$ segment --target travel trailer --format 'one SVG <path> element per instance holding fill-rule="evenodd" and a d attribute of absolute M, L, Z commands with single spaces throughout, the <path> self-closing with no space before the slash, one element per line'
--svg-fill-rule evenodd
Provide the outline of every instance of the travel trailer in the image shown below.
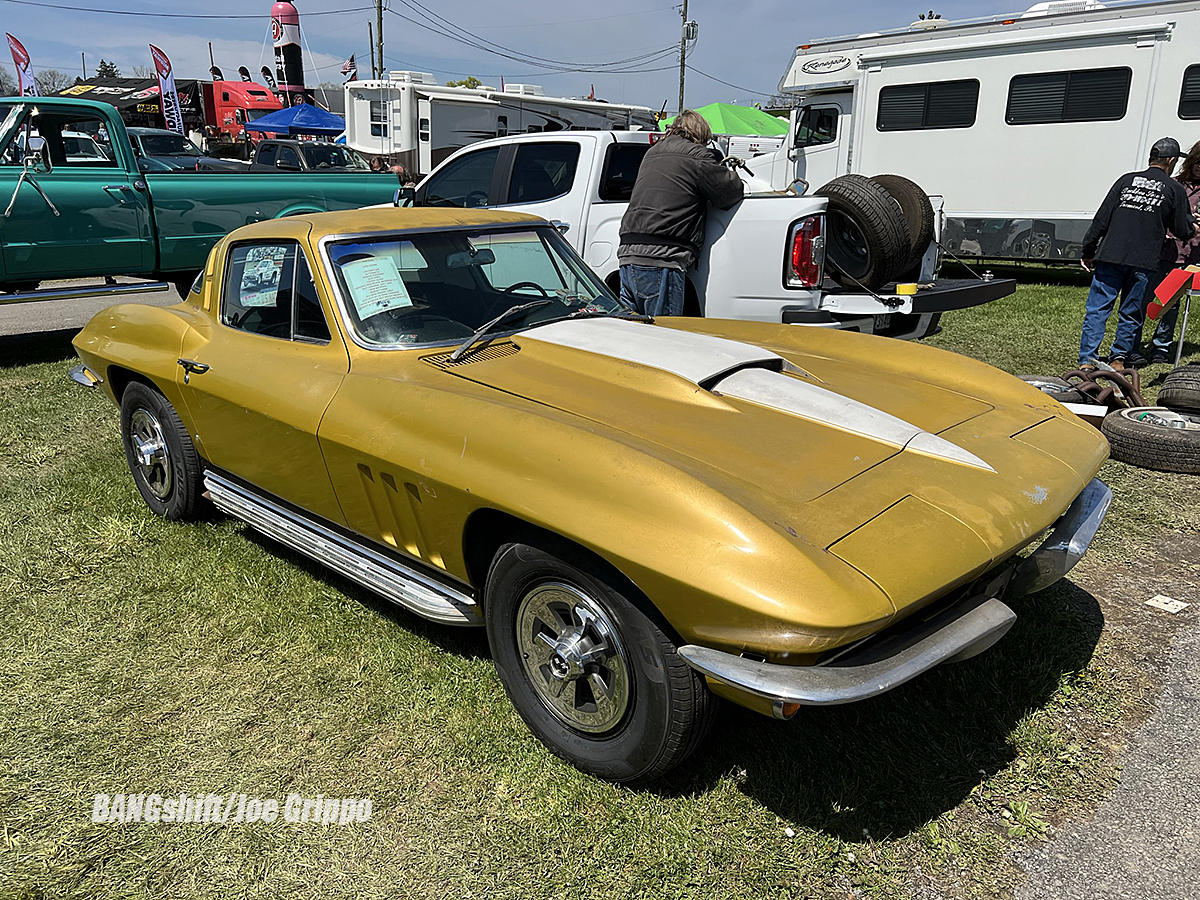
<path fill-rule="evenodd" d="M 654 113 L 649 107 L 615 104 L 589 99 L 547 97 L 540 85 L 510 84 L 499 90 L 484 86 L 477 89 L 441 86 L 430 73 L 391 71 L 387 80 L 349 81 L 345 86 L 346 144 L 363 153 L 386 156 L 417 174 L 426 174 L 457 149 L 475 141 L 519 133 L 570 130 L 624 130 L 657 128 Z"/>
<path fill-rule="evenodd" d="M 797 97 L 788 141 L 777 153 L 754 158 L 751 167 L 781 189 L 802 178 L 816 189 L 839 174 L 897 173 L 946 198 L 942 246 L 955 254 L 997 259 L 1078 260 L 1083 235 L 1110 185 L 1121 173 L 1146 167 L 1150 146 L 1161 136 L 1175 136 L 1185 149 L 1200 139 L 1200 1 L 1101 4 L 1091 0 L 1040 3 L 1023 13 L 967 22 L 924 19 L 906 29 L 819 41 L 800 46 L 778 88 Z"/>

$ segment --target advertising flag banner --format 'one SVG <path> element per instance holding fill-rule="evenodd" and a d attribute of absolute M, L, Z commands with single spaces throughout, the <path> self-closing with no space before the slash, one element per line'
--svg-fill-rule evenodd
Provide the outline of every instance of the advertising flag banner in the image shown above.
<path fill-rule="evenodd" d="M 185 134 L 182 112 L 170 61 L 166 54 L 160 49 L 150 44 L 150 49 L 158 78 L 162 109 L 167 129 L 181 134 Z"/>
<path fill-rule="evenodd" d="M 30 56 L 20 41 L 6 31 L 6 36 L 16 70 L 19 92 L 21 96 L 29 95 L 37 97 L 38 91 L 31 70 Z"/>

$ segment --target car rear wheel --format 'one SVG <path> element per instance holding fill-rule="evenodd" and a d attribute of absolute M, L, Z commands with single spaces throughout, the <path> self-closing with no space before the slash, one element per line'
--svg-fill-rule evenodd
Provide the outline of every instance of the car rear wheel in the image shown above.
<path fill-rule="evenodd" d="M 639 784 L 654 780 L 687 758 L 709 730 L 717 702 L 702 680 L 676 653 L 674 644 L 656 622 L 611 583 L 616 580 L 557 542 L 546 542 L 546 547 L 518 542 L 500 547 L 490 567 L 485 594 L 485 615 L 489 640 L 498 675 L 522 719 L 552 752 L 586 772 L 618 783 Z"/>
<path fill-rule="evenodd" d="M 145 502 L 154 513 L 172 520 L 194 519 L 202 487 L 199 459 L 189 434 L 170 403 L 157 391 L 139 382 L 132 382 L 121 396 L 121 433 L 127 461 L 137 487 Z"/>

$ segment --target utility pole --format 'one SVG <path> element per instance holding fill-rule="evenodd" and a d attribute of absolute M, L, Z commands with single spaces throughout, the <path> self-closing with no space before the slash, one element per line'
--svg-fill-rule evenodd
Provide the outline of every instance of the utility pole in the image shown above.
<path fill-rule="evenodd" d="M 371 74 L 371 78 L 374 79 L 377 77 L 377 73 L 375 59 L 375 47 L 371 22 L 368 20 L 368 42 L 370 54 Z"/>
<path fill-rule="evenodd" d="M 687 28 L 688 0 L 683 0 L 681 15 L 682 22 L 679 61 L 679 94 L 677 115 L 683 111 L 684 105 L 685 61 L 686 44 L 687 36 Z"/>
<path fill-rule="evenodd" d="M 87 79 L 85 52 L 81 52 L 81 64 L 82 78 Z"/>
<path fill-rule="evenodd" d="M 384 0 L 376 0 L 376 11 L 377 15 L 376 30 L 376 55 L 379 71 L 379 78 L 384 79 L 386 70 L 384 63 L 383 49 L 384 37 L 383 20 Z"/>

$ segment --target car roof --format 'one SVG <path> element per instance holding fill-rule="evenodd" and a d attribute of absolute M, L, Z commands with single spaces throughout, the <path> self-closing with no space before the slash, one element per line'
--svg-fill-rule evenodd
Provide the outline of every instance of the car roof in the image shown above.
<path fill-rule="evenodd" d="M 149 135 L 152 134 L 166 134 L 181 137 L 185 137 L 184 135 L 180 135 L 176 132 L 166 129 L 162 129 L 150 127 L 136 126 L 131 126 L 126 129 L 128 133 Z"/>
<path fill-rule="evenodd" d="M 328 236 L 357 235 L 374 232 L 385 233 L 412 230 L 425 230 L 529 224 L 546 224 L 546 220 L 534 215 L 505 211 L 446 208 L 410 208 L 381 207 L 302 215 L 264 221 L 241 227 L 230 235 L 230 241 L 282 238 L 299 239 L 307 233 L 315 241 Z"/>

